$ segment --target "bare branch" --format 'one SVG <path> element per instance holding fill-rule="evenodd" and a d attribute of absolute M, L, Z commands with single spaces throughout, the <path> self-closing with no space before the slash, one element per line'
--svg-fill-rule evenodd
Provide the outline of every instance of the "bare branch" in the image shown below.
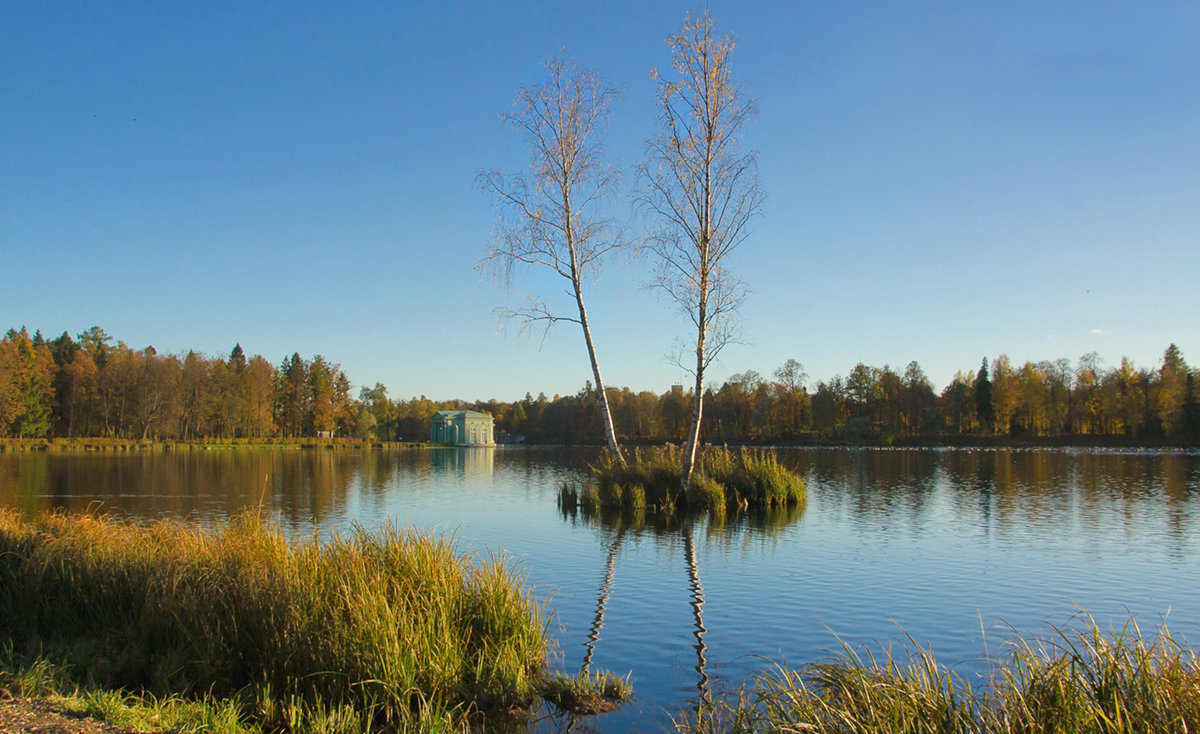
<path fill-rule="evenodd" d="M 552 328 L 556 323 L 561 321 L 579 324 L 579 319 L 573 317 L 558 315 L 551 312 L 542 300 L 532 297 L 527 297 L 524 305 L 519 308 L 508 306 L 499 307 L 493 311 L 499 319 L 502 327 L 506 333 L 510 324 L 516 322 L 518 329 L 517 341 L 527 337 L 540 328 L 542 332 L 540 338 L 541 345 L 544 346 Z"/>

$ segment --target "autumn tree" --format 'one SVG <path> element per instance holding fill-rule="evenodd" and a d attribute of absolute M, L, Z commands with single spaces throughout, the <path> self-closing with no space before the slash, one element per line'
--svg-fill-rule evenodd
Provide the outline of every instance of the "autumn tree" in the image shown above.
<path fill-rule="evenodd" d="M 1049 411 L 1048 400 L 1050 391 L 1048 375 L 1042 367 L 1027 360 L 1020 370 L 1014 373 L 1016 405 L 1013 416 L 1014 433 L 1023 432 L 1034 436 L 1045 435 L 1049 424 Z"/>
<path fill-rule="evenodd" d="M 732 375 L 713 396 L 712 415 L 717 424 L 716 432 L 717 440 L 734 443 L 757 439 L 765 415 L 760 405 L 765 396 L 765 383 L 757 372 L 751 370 L 746 372 Z"/>
<path fill-rule="evenodd" d="M 70 366 L 72 384 L 69 395 L 71 412 L 69 435 L 96 435 L 101 426 L 105 424 L 100 396 L 99 381 L 101 369 L 106 366 L 108 356 L 112 349 L 112 338 L 97 324 L 89 329 L 76 335 L 77 347 Z"/>
<path fill-rule="evenodd" d="M 1044 362 L 1039 365 L 1046 375 L 1049 382 L 1049 400 L 1051 415 L 1051 430 L 1056 435 L 1070 435 L 1074 433 L 1074 373 L 1069 359 L 1060 358 L 1051 362 Z"/>
<path fill-rule="evenodd" d="M 224 359 L 216 358 L 210 361 L 210 373 L 212 402 L 210 414 L 213 422 L 209 434 L 221 438 L 234 437 L 236 433 L 236 384 L 237 376 Z"/>
<path fill-rule="evenodd" d="M 754 104 L 731 78 L 730 60 L 734 44 L 730 36 L 718 37 L 708 12 L 699 16 L 689 15 L 681 32 L 668 38 L 668 45 L 674 54 L 670 78 L 657 77 L 661 117 L 661 131 L 647 142 L 648 160 L 638 168 L 643 187 L 639 199 L 660 225 L 647 243 L 658 261 L 656 284 L 687 316 L 695 330 L 694 357 L 679 362 L 694 378 L 692 413 L 683 453 L 682 484 L 687 487 L 701 437 L 705 372 L 725 346 L 737 339 L 736 313 L 745 296 L 745 286 L 730 269 L 730 256 L 748 236 L 750 219 L 759 211 L 762 198 L 758 185 L 756 155 L 740 150 L 739 136 L 754 113 Z"/>
<path fill-rule="evenodd" d="M 243 348 L 237 342 L 226 361 L 227 372 L 225 376 L 224 394 L 229 406 L 229 419 L 233 436 L 243 438 L 252 435 L 255 407 L 255 401 L 250 382 L 249 364 Z"/>
<path fill-rule="evenodd" d="M 625 387 L 620 393 L 620 406 L 624 409 L 617 412 L 624 415 L 623 425 L 625 435 L 633 437 L 640 441 L 655 440 L 665 440 L 662 418 L 659 411 L 660 396 L 650 391 L 634 393 Z"/>
<path fill-rule="evenodd" d="M 374 436 L 386 441 L 395 440 L 395 434 L 396 406 L 388 397 L 386 386 L 378 382 L 371 388 L 364 386 L 360 388 L 358 401 L 362 408 L 370 414 L 370 418 L 363 417 L 359 422 L 363 430 L 359 431 L 359 435 L 365 436 Z"/>
<path fill-rule="evenodd" d="M 182 361 L 181 373 L 181 433 L 184 439 L 192 439 L 208 435 L 211 427 L 210 417 L 213 412 L 213 394 L 211 378 L 211 364 L 207 358 L 190 349 Z"/>
<path fill-rule="evenodd" d="M 688 425 L 688 417 L 691 413 L 690 404 L 694 398 L 690 392 L 685 393 L 681 386 L 674 386 L 662 396 L 659 402 L 659 411 L 662 417 L 664 435 L 668 441 L 674 443 L 685 439 Z"/>
<path fill-rule="evenodd" d="M 334 365 L 335 376 L 334 383 L 334 396 L 335 418 L 339 435 L 359 435 L 355 432 L 358 416 L 358 409 L 351 395 L 352 387 L 349 379 L 341 369 L 339 365 Z"/>
<path fill-rule="evenodd" d="M 893 437 L 903 431 L 903 382 L 901 376 L 885 364 L 883 368 L 876 371 L 878 403 L 874 416 L 875 424 L 889 436 Z"/>
<path fill-rule="evenodd" d="M 903 378 L 902 397 L 904 430 L 911 433 L 930 426 L 925 421 L 937 405 L 937 398 L 933 391 L 931 383 L 917 361 L 912 361 L 906 366 Z M 943 419 L 939 416 L 934 421 L 935 423 Z"/>
<path fill-rule="evenodd" d="M 275 367 L 261 355 L 255 355 L 248 362 L 243 376 L 247 398 L 242 419 L 245 430 L 245 435 L 258 438 L 272 435 L 276 429 L 274 418 L 273 391 L 275 384 Z"/>
<path fill-rule="evenodd" d="M 304 423 L 309 404 L 308 377 L 308 368 L 297 352 L 283 360 L 276 373 L 275 402 L 276 423 L 282 435 L 289 437 L 297 437 L 303 435 Z"/>
<path fill-rule="evenodd" d="M 51 413 L 54 403 L 54 380 L 55 364 L 49 347 L 44 343 L 37 343 L 23 327 L 20 331 L 10 329 L 0 341 L 0 435 L 9 435 L 22 438 L 47 436 L 51 428 Z"/>
<path fill-rule="evenodd" d="M 974 428 L 976 420 L 976 408 L 975 397 L 977 393 L 975 375 L 969 371 L 964 372 L 960 370 L 955 375 L 951 383 L 944 388 L 939 399 L 940 408 L 948 427 L 953 433 L 962 434 L 968 433 Z"/>
<path fill-rule="evenodd" d="M 337 389 L 336 385 L 337 367 L 331 364 L 321 355 L 316 355 L 308 365 L 308 390 L 309 422 L 314 433 L 332 435 L 337 424 L 338 410 Z"/>
<path fill-rule="evenodd" d="M 1140 436 L 1145 437 L 1151 434 L 1156 423 L 1151 414 L 1151 374 L 1147 368 L 1138 368 L 1124 356 L 1119 367 L 1101 378 L 1100 389 L 1096 390 L 1097 397 L 1090 402 L 1095 405 L 1096 431 L 1122 433 L 1128 437 Z M 1111 426 L 1106 426 L 1105 415 L 1114 414 Z"/>
<path fill-rule="evenodd" d="M 1161 367 L 1158 371 L 1154 401 L 1156 410 L 1163 433 L 1168 436 L 1174 435 L 1181 427 L 1183 402 L 1186 390 L 1186 381 L 1189 373 L 1187 365 L 1178 347 L 1172 342 L 1164 352 Z"/>
<path fill-rule="evenodd" d="M 1101 361 L 1098 353 L 1092 352 L 1080 357 L 1074 371 L 1078 420 L 1078 429 L 1081 434 L 1097 434 L 1105 431 L 1102 422 L 1104 395 L 1103 375 L 1101 369 Z M 1116 372 L 1131 386 L 1136 373 L 1132 364 L 1126 358 Z M 1109 403 L 1115 403 L 1119 399 L 1115 394 Z M 1132 426 L 1141 421 L 1135 420 L 1127 425 Z M 1110 380 L 1111 387 L 1116 388 L 1114 381 Z M 1122 394 L 1124 389 L 1118 389 Z"/>
<path fill-rule="evenodd" d="M 69 415 L 73 410 L 64 403 L 71 391 L 71 376 L 67 369 L 81 349 L 65 330 L 60 336 L 48 343 L 55 367 L 54 384 L 54 392 L 59 408 L 54 415 L 54 431 L 57 436 L 70 436 Z"/>
<path fill-rule="evenodd" d="M 789 359 L 773 373 L 776 381 L 772 386 L 778 408 L 776 412 L 781 414 L 781 419 L 777 421 L 776 434 L 789 437 L 799 433 L 808 422 L 809 398 L 804 386 L 807 375 L 802 364 L 794 359 Z"/>
<path fill-rule="evenodd" d="M 122 341 L 118 340 L 117 345 L 106 354 L 104 367 L 98 372 L 98 392 L 105 436 L 130 437 L 132 418 L 138 414 L 138 396 L 137 386 L 144 373 L 144 363 L 140 355 Z"/>
<path fill-rule="evenodd" d="M 850 418 L 850 401 L 848 397 L 844 379 L 840 376 L 834 376 L 831 380 L 819 382 L 811 399 L 812 418 L 814 427 L 818 432 L 827 437 Z"/>
<path fill-rule="evenodd" d="M 56 382 L 60 413 L 59 424 L 65 436 L 90 436 L 96 410 L 97 388 L 97 368 L 91 356 L 87 351 L 80 349 L 74 352 L 69 361 L 60 370 Z"/>
<path fill-rule="evenodd" d="M 432 417 L 441 407 L 423 395 L 407 401 L 397 401 L 396 406 L 396 440 L 422 440 L 421 436 L 429 436 L 429 422 Z"/>
<path fill-rule="evenodd" d="M 1016 374 L 1007 355 L 1001 354 L 992 362 L 991 383 L 991 390 L 995 424 L 995 430 L 998 435 L 1011 435 L 1013 417 L 1016 411 L 1018 400 Z"/>
<path fill-rule="evenodd" d="M 173 355 L 159 356 L 151 346 L 141 352 L 143 364 L 138 392 L 138 425 L 141 439 L 177 436 L 181 407 L 182 366 L 178 358 Z"/>
<path fill-rule="evenodd" d="M 860 362 L 851 371 L 845 382 L 846 394 L 849 399 L 853 417 L 870 418 L 872 411 L 881 393 L 879 388 L 878 371 Z"/>
<path fill-rule="evenodd" d="M 498 172 L 480 172 L 478 180 L 483 190 L 495 196 L 496 223 L 494 243 L 482 263 L 510 282 L 514 266 L 539 267 L 565 280 L 573 306 L 568 315 L 538 298 L 531 298 L 522 309 L 501 309 L 502 315 L 521 321 L 524 327 L 542 323 L 547 329 L 559 320 L 579 325 L 588 352 L 607 448 L 623 465 L 584 299 L 584 288 L 601 268 L 606 258 L 623 244 L 611 221 L 602 215 L 602 207 L 614 191 L 619 173 L 605 160 L 601 135 L 617 90 L 595 72 L 580 66 L 576 61 L 558 56 L 546 60 L 546 81 L 519 90 L 515 111 L 502 117 L 504 122 L 523 136 L 530 149 L 530 170 L 505 176 Z"/>
<path fill-rule="evenodd" d="M 100 327 L 96 324 L 83 332 L 76 335 L 80 347 L 89 353 L 97 367 L 104 367 L 108 356 L 112 349 L 111 343 L 113 338 Z"/>

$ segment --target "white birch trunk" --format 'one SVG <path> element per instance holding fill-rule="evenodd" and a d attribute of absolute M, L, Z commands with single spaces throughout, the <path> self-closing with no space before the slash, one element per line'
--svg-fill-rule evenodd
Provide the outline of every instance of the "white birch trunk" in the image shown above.
<path fill-rule="evenodd" d="M 575 281 L 575 293 L 581 327 L 584 337 L 600 403 L 607 447 L 621 466 L 626 464 L 616 439 L 615 431 L 604 383 L 601 374 L 589 325 L 587 314 L 578 280 Z"/>

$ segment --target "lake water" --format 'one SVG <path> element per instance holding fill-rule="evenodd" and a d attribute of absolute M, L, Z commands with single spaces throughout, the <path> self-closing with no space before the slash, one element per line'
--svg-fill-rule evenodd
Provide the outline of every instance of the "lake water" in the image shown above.
<path fill-rule="evenodd" d="M 524 448 L 378 452 L 249 449 L 166 453 L 0 454 L 0 505 L 28 510 L 96 508 L 142 517 L 173 516 L 208 522 L 260 504 L 297 532 L 391 523 L 454 534 L 462 550 L 503 550 L 515 559 L 555 614 L 552 629 L 559 650 L 556 664 L 573 672 L 584 665 L 632 676 L 637 700 L 615 713 L 571 722 L 577 731 L 661 731 L 677 713 L 777 662 L 796 666 L 825 657 L 843 641 L 852 645 L 906 644 L 906 635 L 933 649 L 939 660 L 972 677 L 982 670 L 985 652 L 998 653 L 1013 630 L 1026 635 L 1046 634 L 1048 624 L 1069 625 L 1081 608 L 1106 627 L 1134 618 L 1149 632 L 1165 618 L 1173 633 L 1200 643 L 1200 456 L 1193 452 L 1098 452 L 1083 450 L 781 450 L 780 457 L 808 479 L 808 501 L 804 507 L 777 513 L 730 514 L 720 526 L 703 517 L 688 519 L 589 518 L 561 511 L 555 503 L 560 482 L 581 480 L 596 451 Z M 569 722 L 545 718 L 534 728 L 555 731 Z"/>

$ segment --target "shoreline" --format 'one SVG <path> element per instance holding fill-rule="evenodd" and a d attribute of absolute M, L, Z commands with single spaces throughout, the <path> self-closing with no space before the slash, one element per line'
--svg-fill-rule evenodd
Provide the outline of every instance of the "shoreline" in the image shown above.
<path fill-rule="evenodd" d="M 163 440 L 106 438 L 0 438 L 0 452 L 30 452 L 63 453 L 219 451 L 238 449 L 339 450 L 392 451 L 396 450 L 417 451 L 450 448 L 541 448 L 604 449 L 600 444 L 571 445 L 526 443 L 500 443 L 483 446 L 457 446 L 427 442 L 388 442 L 355 438 L 304 438 Z M 1106 436 L 1080 436 L 1033 438 L 1014 440 L 995 437 L 958 437 L 953 440 L 906 439 L 893 441 L 851 442 L 808 438 L 790 442 L 770 442 L 731 444 L 725 447 L 764 450 L 791 449 L 930 449 L 953 450 L 989 449 L 1027 450 L 1048 449 L 1083 449 L 1149 451 L 1200 450 L 1200 440 L 1144 441 Z M 647 449 L 672 445 L 668 442 L 622 443 L 626 449 Z M 712 448 L 725 444 L 705 443 Z"/>

